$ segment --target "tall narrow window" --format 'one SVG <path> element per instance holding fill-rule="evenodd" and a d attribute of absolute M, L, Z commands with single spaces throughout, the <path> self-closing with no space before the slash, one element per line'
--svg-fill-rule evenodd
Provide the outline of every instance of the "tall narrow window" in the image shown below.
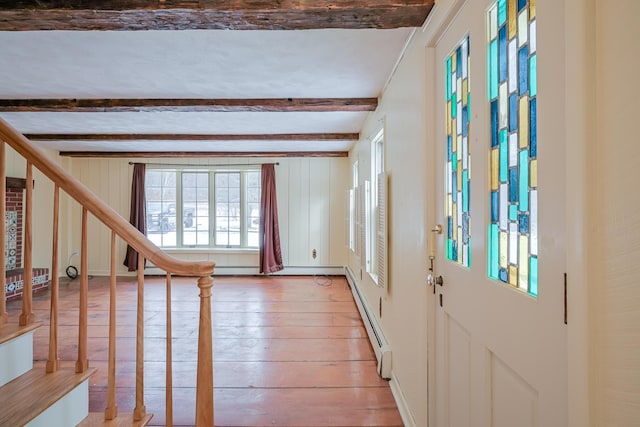
<path fill-rule="evenodd" d="M 182 207 L 180 222 L 183 228 L 183 245 L 188 246 L 208 246 L 209 242 L 209 176 L 208 172 L 182 172 Z"/>
<path fill-rule="evenodd" d="M 471 103 L 471 92 L 469 74 L 470 57 L 469 52 L 469 37 L 467 36 L 445 61 L 445 80 L 446 104 L 445 108 L 446 124 L 446 186 L 445 215 L 447 223 L 446 255 L 448 259 L 467 267 L 471 266 L 470 221 L 470 172 L 471 162 L 469 146 L 470 137 L 469 133 L 470 127 L 469 123 Z"/>
<path fill-rule="evenodd" d="M 488 229 L 488 276 L 509 284 L 533 296 L 538 295 L 537 188 L 537 105 L 536 0 L 498 0 L 489 10 L 487 16 L 488 46 L 488 90 L 490 106 L 491 151 L 490 156 L 490 221 Z"/>
<path fill-rule="evenodd" d="M 377 282 L 378 252 L 378 196 L 379 178 L 380 174 L 384 172 L 384 129 L 381 129 L 372 140 L 371 145 L 371 178 L 369 188 L 365 184 L 366 197 L 368 206 L 366 220 L 367 233 L 366 250 L 367 256 L 366 260 L 367 270 L 374 278 Z"/>
<path fill-rule="evenodd" d="M 147 236 L 153 243 L 161 247 L 175 247 L 177 243 L 176 234 L 177 179 L 177 170 L 161 170 L 147 169 L 146 173 L 145 182 L 147 228 Z"/>

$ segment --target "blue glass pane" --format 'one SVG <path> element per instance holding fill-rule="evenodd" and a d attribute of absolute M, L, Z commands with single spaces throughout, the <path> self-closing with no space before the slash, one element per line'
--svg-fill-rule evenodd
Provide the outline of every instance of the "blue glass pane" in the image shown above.
<path fill-rule="evenodd" d="M 520 172 L 519 179 L 519 211 L 524 212 L 529 210 L 528 198 L 529 190 L 528 182 L 529 178 L 529 161 L 528 150 L 521 150 L 520 153 L 519 168 Z"/>
<path fill-rule="evenodd" d="M 454 203 L 457 202 L 457 191 L 458 193 L 457 184 L 457 172 L 453 172 L 452 175 L 452 199 Z"/>
<path fill-rule="evenodd" d="M 491 191 L 491 222 L 495 222 L 499 221 L 499 194 L 497 191 L 493 191 L 492 193 Z"/>
<path fill-rule="evenodd" d="M 508 68 L 507 61 L 508 57 L 507 48 L 507 27 L 503 26 L 499 31 L 498 39 L 499 41 L 499 81 L 504 82 L 507 78 L 507 72 Z"/>
<path fill-rule="evenodd" d="M 528 78 L 529 62 L 528 57 L 529 53 L 528 50 L 528 46 L 525 46 L 519 50 L 518 54 L 518 58 L 519 86 L 519 94 L 523 95 L 527 92 L 528 88 Z"/>
<path fill-rule="evenodd" d="M 461 65 L 462 59 L 462 51 L 461 47 L 458 47 L 456 54 L 456 77 L 461 79 L 462 75 L 462 63 Z"/>
<path fill-rule="evenodd" d="M 499 120 L 498 103 L 497 99 L 491 102 L 491 146 L 493 147 L 497 146 L 499 142 L 498 136 Z"/>
<path fill-rule="evenodd" d="M 489 95 L 489 99 L 493 99 L 498 96 L 498 40 L 493 40 L 490 45 L 490 50 L 489 76 L 490 80 Z"/>
<path fill-rule="evenodd" d="M 525 213 L 521 214 L 519 214 L 518 219 L 519 225 L 519 229 L 520 233 L 527 234 L 529 233 L 529 214 Z"/>
<path fill-rule="evenodd" d="M 527 2 L 527 0 L 518 0 L 518 11 L 520 11 L 526 6 Z"/>
<path fill-rule="evenodd" d="M 464 172 L 463 170 L 462 181 L 462 195 L 463 201 L 462 206 L 463 212 L 469 212 L 469 185 L 468 172 L 466 169 Z"/>
<path fill-rule="evenodd" d="M 499 178 L 501 182 L 507 182 L 508 176 L 508 136 L 507 131 L 508 130 L 504 129 L 500 131 L 499 137 L 500 141 L 499 143 L 500 147 L 499 146 L 500 151 Z"/>
<path fill-rule="evenodd" d="M 529 293 L 534 296 L 538 296 L 538 261 L 537 257 L 530 257 L 529 276 L 530 281 L 529 286 Z"/>
<path fill-rule="evenodd" d="M 509 172 L 509 202 L 518 202 L 518 172 L 517 168 L 512 168 Z"/>
<path fill-rule="evenodd" d="M 457 262 L 458 260 L 458 241 L 454 240 L 452 242 L 452 256 L 451 258 L 452 260 Z"/>
<path fill-rule="evenodd" d="M 498 24 L 499 26 L 503 25 L 506 20 L 507 16 L 507 5 L 506 0 L 498 0 Z"/>
<path fill-rule="evenodd" d="M 517 130 L 518 126 L 518 97 L 515 93 L 509 96 L 509 131 L 512 132 Z"/>
<path fill-rule="evenodd" d="M 499 279 L 504 282 L 508 282 L 508 274 L 506 269 L 502 268 L 500 268 L 499 273 Z"/>
<path fill-rule="evenodd" d="M 451 161 L 452 157 L 452 138 L 450 134 L 447 138 L 447 161 Z"/>
<path fill-rule="evenodd" d="M 451 216 L 449 216 L 447 217 L 448 229 L 448 238 L 450 238 L 450 240 L 453 236 L 453 221 Z"/>
<path fill-rule="evenodd" d="M 530 71 L 529 75 L 530 83 L 530 96 L 533 97 L 537 95 L 537 55 L 533 55 L 530 59 Z"/>
<path fill-rule="evenodd" d="M 468 137 L 468 106 L 467 108 L 466 106 L 462 108 L 462 136 L 466 137 L 467 135 Z"/>
<path fill-rule="evenodd" d="M 530 100 L 530 121 L 529 125 L 530 145 L 530 156 L 533 158 L 537 157 L 537 98 L 535 98 Z"/>

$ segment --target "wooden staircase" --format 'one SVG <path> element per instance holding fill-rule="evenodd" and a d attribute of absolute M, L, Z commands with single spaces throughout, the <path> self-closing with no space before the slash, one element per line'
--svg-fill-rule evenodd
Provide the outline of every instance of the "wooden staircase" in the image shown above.
<path fill-rule="evenodd" d="M 200 297 L 195 426 L 214 426 L 211 306 L 211 292 L 214 263 L 181 261 L 167 255 L 110 207 L 0 118 L 0 216 L 5 214 L 6 143 L 26 160 L 26 187 L 24 205 L 24 289 L 21 312 L 18 319 L 8 319 L 4 294 L 0 301 L 0 426 L 106 426 L 146 426 L 153 416 L 146 412 L 144 401 L 144 271 L 145 259 L 166 272 L 166 426 L 173 425 L 171 298 L 171 276 L 176 275 L 198 277 L 197 285 Z M 87 222 L 91 214 L 111 231 L 111 281 L 109 303 L 108 370 L 107 406 L 103 413 L 88 414 L 88 380 L 96 372 L 87 357 L 88 295 L 88 243 Z M 82 207 L 78 340 L 75 368 L 61 368 L 58 356 L 58 245 L 59 191 L 64 191 Z M 52 248 L 48 361 L 45 368 L 33 368 L 33 331 L 43 325 L 35 321 L 32 306 L 32 249 L 34 245 L 32 229 L 33 167 L 37 168 L 54 183 L 52 226 L 53 230 Z M 116 402 L 116 319 L 117 309 L 116 286 L 116 256 L 117 238 L 122 239 L 136 251 L 138 259 L 138 285 L 136 337 L 136 386 L 134 410 L 132 414 L 119 414 Z M 5 222 L 0 219 L 0 240 L 5 241 Z M 6 266 L 4 251 L 0 251 L 0 266 Z"/>

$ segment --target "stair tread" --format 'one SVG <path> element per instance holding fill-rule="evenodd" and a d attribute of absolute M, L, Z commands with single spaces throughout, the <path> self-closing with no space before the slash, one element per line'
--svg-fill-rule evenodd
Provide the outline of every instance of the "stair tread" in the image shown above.
<path fill-rule="evenodd" d="M 69 392 L 96 372 L 97 368 L 90 368 L 83 373 L 77 373 L 71 368 L 62 368 L 53 373 L 47 374 L 43 368 L 36 368 L 29 371 L 0 388 L 0 401 L 7 410 L 0 411 L 0 425 L 23 425 L 35 418 Z"/>
<path fill-rule="evenodd" d="M 104 413 L 90 413 L 77 427 L 96 427 L 100 426 L 111 427 L 144 427 L 149 423 L 153 416 L 153 414 L 147 414 L 141 421 L 133 421 L 133 413 L 128 413 L 120 414 L 113 420 L 104 420 Z"/>
<path fill-rule="evenodd" d="M 30 324 L 25 326 L 21 326 L 15 323 L 7 323 L 0 326 L 0 344 L 2 344 L 40 327 L 44 323 L 40 322 L 34 322 Z"/>

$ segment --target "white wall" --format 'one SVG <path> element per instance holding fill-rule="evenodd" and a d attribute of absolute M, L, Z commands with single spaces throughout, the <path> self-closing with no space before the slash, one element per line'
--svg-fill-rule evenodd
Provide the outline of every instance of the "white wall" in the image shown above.
<path fill-rule="evenodd" d="M 280 162 L 276 169 L 279 221 L 283 260 L 285 267 L 284 273 L 334 271 L 325 267 L 343 266 L 346 262 L 346 250 L 344 246 L 344 196 L 347 186 L 348 158 L 315 158 L 278 158 L 260 159 L 259 162 Z M 68 158 L 63 160 L 68 170 L 125 218 L 129 218 L 132 167 L 128 163 L 130 159 Z M 216 262 L 216 273 L 258 273 L 259 258 L 256 250 L 220 249 L 183 249 L 166 251 L 178 258 L 190 260 L 208 260 Z M 89 227 L 90 242 L 89 259 L 90 275 L 109 275 L 110 232 L 95 219 L 90 216 Z M 67 237 L 62 254 L 63 262 L 80 246 L 80 231 L 81 209 L 74 201 L 68 201 L 64 206 L 67 220 L 63 227 L 63 235 Z M 186 164 L 255 163 L 256 160 L 244 158 L 206 159 L 172 159 L 143 159 L 142 161 Z M 127 246 L 119 240 L 118 247 L 118 274 L 126 274 L 126 268 L 122 264 Z M 312 249 L 317 250 L 317 259 L 312 258 Z M 79 260 L 76 256 L 71 262 L 78 266 Z"/>

